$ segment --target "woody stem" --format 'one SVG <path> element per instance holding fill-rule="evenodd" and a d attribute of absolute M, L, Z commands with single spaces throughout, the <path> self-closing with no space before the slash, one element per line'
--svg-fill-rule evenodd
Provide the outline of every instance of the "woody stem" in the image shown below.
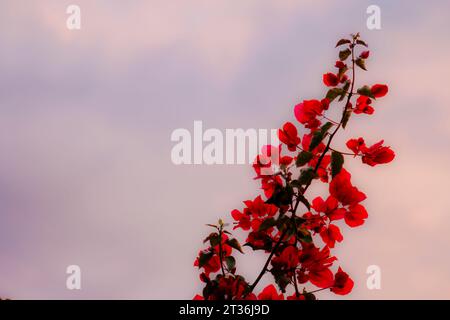
<path fill-rule="evenodd" d="M 355 80 L 355 69 L 354 48 L 356 44 L 356 39 L 354 36 L 351 46 L 352 73 L 351 87 L 349 91 L 339 124 L 338 123 L 335 129 L 329 136 L 329 138 L 325 148 L 318 160 L 318 161 L 313 171 L 316 174 L 326 154 L 330 149 L 331 142 L 336 134 L 339 130 L 342 125 L 346 115 L 347 108 L 351 99 L 353 92 Z M 282 242 L 284 237 L 287 232 L 287 227 L 281 234 L 279 239 L 271 251 L 268 258 L 264 264 L 263 268 L 254 282 L 250 286 L 247 294 L 253 291 L 253 290 L 259 282 L 264 274 L 267 272 L 267 268 L 273 256 Z M 295 219 L 297 209 L 300 202 L 301 197 L 297 196 L 296 202 L 294 206 L 291 210 L 292 214 L 292 219 Z M 310 180 L 306 185 L 303 191 L 299 191 L 299 194 L 304 195 L 311 184 L 313 180 Z"/>
<path fill-rule="evenodd" d="M 223 264 L 223 255 L 222 240 L 223 231 L 222 233 L 222 227 L 221 225 L 219 232 L 219 254 L 220 264 L 223 277 L 224 275 L 225 277 L 225 272 Z"/>

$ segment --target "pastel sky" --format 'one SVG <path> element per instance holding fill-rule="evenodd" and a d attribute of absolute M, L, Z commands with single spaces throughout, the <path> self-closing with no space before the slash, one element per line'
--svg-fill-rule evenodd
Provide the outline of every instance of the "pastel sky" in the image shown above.
<path fill-rule="evenodd" d="M 16 299 L 81 298 L 142 299 L 191 299 L 201 288 L 193 261 L 208 230 L 204 223 L 214 223 L 221 217 L 230 222 L 230 210 L 243 207 L 241 201 L 255 197 L 258 192 L 250 165 L 174 165 L 171 160 L 171 133 L 178 128 L 193 129 L 193 120 L 201 120 L 206 128 L 251 128 L 262 129 L 277 128 L 287 120 L 294 121 L 293 106 L 301 100 L 324 96 L 321 74 L 330 70 L 336 58 L 335 40 L 358 30 L 370 45 L 369 71 L 358 78 L 359 83 L 388 83 L 391 92 L 376 104 L 374 116 L 357 116 L 335 143 L 341 148 L 349 137 L 362 136 L 372 143 L 383 138 L 398 154 L 392 165 L 371 168 L 355 160 L 347 160 L 355 184 L 367 194 L 368 221 L 359 229 L 342 228 L 345 241 L 334 250 L 340 265 L 354 277 L 355 289 L 346 299 L 450 299 L 450 236 L 448 183 L 450 179 L 450 92 L 448 85 L 450 66 L 450 3 L 446 1 L 411 1 L 223 0 L 207 1 L 5 0 L 0 2 L 0 296 Z M 241 273 L 250 280 L 263 263 L 265 256 L 248 254 L 239 258 Z M 78 32 L 66 29 L 66 6 L 76 3 L 81 7 L 82 27 Z M 66 290 L 66 266 L 76 264 L 82 268 L 82 290 Z M 381 30 L 366 29 L 366 8 L 373 3 L 381 7 Z M 381 291 L 366 289 L 367 266 L 379 265 L 382 273 Z M 320 299 L 337 298 L 325 292 Z"/>

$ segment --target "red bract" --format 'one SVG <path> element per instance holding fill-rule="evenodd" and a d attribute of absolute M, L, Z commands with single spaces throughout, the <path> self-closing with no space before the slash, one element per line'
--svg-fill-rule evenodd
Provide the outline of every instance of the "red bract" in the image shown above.
<path fill-rule="evenodd" d="M 312 208 L 318 212 L 321 213 L 325 213 L 326 215 L 330 220 L 331 221 L 343 219 L 346 211 L 344 208 L 338 208 L 339 204 L 337 199 L 331 196 L 329 196 L 325 202 L 321 197 L 319 197 L 315 198 L 312 203 Z"/>
<path fill-rule="evenodd" d="M 264 194 L 266 198 L 270 198 L 277 189 L 282 188 L 283 185 L 281 177 L 277 176 L 266 176 L 261 178 L 261 187 L 264 191 Z M 292 159 L 289 160 L 292 161 Z"/>
<path fill-rule="evenodd" d="M 330 183 L 329 190 L 331 195 L 339 201 L 344 206 L 356 204 L 366 199 L 366 195 L 362 192 L 352 185 L 350 180 L 351 176 L 345 169 L 342 169 L 340 173 L 334 177 Z"/>
<path fill-rule="evenodd" d="M 347 141 L 346 145 L 349 149 L 355 153 L 355 156 L 359 154 L 361 152 L 365 152 L 363 151 L 367 150 L 364 139 L 360 137 L 361 138 L 355 139 L 351 139 Z"/>
<path fill-rule="evenodd" d="M 355 204 L 350 206 L 348 210 L 345 214 L 344 219 L 348 226 L 352 227 L 356 227 L 361 225 L 365 222 L 364 221 L 368 216 L 368 214 L 366 210 L 362 205 L 358 204 Z"/>
<path fill-rule="evenodd" d="M 345 68 L 346 67 L 348 66 L 343 62 L 339 60 L 337 60 L 335 64 L 335 67 L 341 69 Z"/>
<path fill-rule="evenodd" d="M 369 105 L 372 102 L 370 98 L 365 96 L 361 96 L 357 98 L 355 110 L 354 108 L 353 112 L 356 114 L 360 114 L 363 113 L 368 114 L 370 115 L 374 113 L 374 109 L 373 107 Z"/>
<path fill-rule="evenodd" d="M 244 246 L 226 230 L 228 225 L 221 220 L 215 225 L 207 225 L 215 229 L 204 241 L 206 248 L 200 252 L 194 264 L 200 269 L 200 280 L 204 285 L 202 295 L 198 295 L 193 299 L 218 300 L 283 300 L 314 300 L 316 292 L 328 289 L 339 295 L 347 295 L 354 286 L 352 279 L 341 268 L 333 275 L 333 265 L 337 259 L 330 251 L 338 242 L 343 246 L 343 230 L 363 225 L 368 217 L 366 209 L 361 203 L 367 196 L 352 184 L 350 173 L 345 169 L 346 161 L 361 157 L 362 162 L 371 166 L 393 161 L 395 153 L 381 141 L 369 147 L 362 137 L 348 140 L 346 145 L 354 153 L 340 152 L 340 147 L 334 145 L 334 138 L 341 129 L 349 129 L 347 122 L 359 119 L 351 114 L 373 114 L 372 101 L 387 94 L 389 88 L 382 84 L 355 86 L 355 73 L 360 69 L 366 70 L 365 60 L 370 56 L 365 43 L 357 34 L 338 42 L 339 58 L 335 64 L 338 72 L 323 74 L 323 81 L 328 90 L 317 99 L 305 100 L 294 107 L 294 116 L 303 127 L 297 128 L 292 122 L 287 122 L 277 131 L 281 144 L 277 146 L 265 145 L 254 161 L 253 166 L 264 197 L 258 195 L 252 200 L 244 201 L 244 208 L 231 211 L 235 229 L 241 228 L 245 235 Z M 261 250 L 261 254 L 266 254 L 266 261 L 250 282 L 239 275 L 234 254 L 244 253 L 243 247 L 247 252 Z M 314 195 L 309 199 L 312 192 L 321 188 L 308 188 L 320 182 L 328 185 L 328 194 L 322 196 Z M 267 279 L 268 274 L 274 280 L 256 296 L 254 290 L 262 278 Z M 341 115 L 339 120 L 328 114 L 326 110 L 337 109 L 331 113 Z M 338 228 L 336 220 L 345 220 Z M 346 73 L 352 74 L 350 79 Z"/>
<path fill-rule="evenodd" d="M 375 98 L 379 98 L 385 96 L 388 92 L 388 86 L 383 84 L 374 84 L 370 89 L 371 92 Z"/>
<path fill-rule="evenodd" d="M 297 134 L 297 129 L 292 123 L 288 122 L 283 125 L 283 128 L 278 130 L 278 136 L 281 142 L 287 145 L 288 149 L 291 151 L 296 151 L 297 147 L 300 142 L 300 139 Z"/>
<path fill-rule="evenodd" d="M 362 158 L 363 163 L 365 163 L 371 166 L 374 166 L 378 164 L 383 164 L 391 162 L 395 157 L 395 154 L 390 147 L 386 147 L 382 145 L 384 141 L 382 139 L 381 141 L 367 148 L 368 149 L 364 152 L 364 156 Z"/>
<path fill-rule="evenodd" d="M 218 256 L 212 256 L 203 266 L 205 275 L 208 277 L 210 273 L 214 273 L 220 270 L 220 260 Z M 199 254 L 199 257 L 195 260 L 194 265 L 200 267 L 199 264 L 200 259 L 202 259 L 202 256 L 209 254 L 208 252 L 202 252 L 202 250 Z"/>
<path fill-rule="evenodd" d="M 269 217 L 269 218 L 274 216 L 278 210 L 278 208 L 271 204 L 266 204 L 264 200 L 263 201 L 260 195 L 253 200 L 244 201 L 245 207 L 243 213 L 236 209 L 231 212 L 231 214 L 234 220 L 238 222 L 234 229 L 238 228 L 242 228 L 244 230 L 248 230 L 251 228 L 257 231 L 264 218 Z"/>
<path fill-rule="evenodd" d="M 320 125 L 320 121 L 315 118 L 323 113 L 323 106 L 320 100 L 304 100 L 303 102 L 295 106 L 294 111 L 295 116 L 298 121 L 303 124 L 308 128 L 312 128 L 310 129 L 316 128 Z"/>
<path fill-rule="evenodd" d="M 249 230 L 251 226 L 251 220 L 249 215 L 247 214 L 242 213 L 238 210 L 236 209 L 231 212 L 231 214 L 232 216 L 235 221 L 238 221 L 237 225 L 232 229 L 241 228 L 244 230 Z"/>
<path fill-rule="evenodd" d="M 299 271 L 299 277 L 304 281 L 311 281 L 311 283 L 318 287 L 323 288 L 329 287 L 333 281 L 333 275 L 329 268 L 336 259 L 335 257 L 331 257 L 329 247 L 324 247 L 321 251 L 312 244 L 304 244 L 303 249 L 300 255 L 299 259 L 302 267 Z"/>
<path fill-rule="evenodd" d="M 360 55 L 359 57 L 363 59 L 367 59 L 369 56 L 370 52 L 368 51 L 363 51 Z"/>
<path fill-rule="evenodd" d="M 292 246 L 287 246 L 282 252 L 279 256 L 272 259 L 272 264 L 275 269 L 284 270 L 291 270 L 291 271 L 296 268 L 299 263 L 298 250 L 297 248 Z"/>
<path fill-rule="evenodd" d="M 248 213 L 252 215 L 256 218 L 257 217 L 262 217 L 267 215 L 269 217 L 273 217 L 277 211 L 279 209 L 274 205 L 265 203 L 261 196 L 257 196 L 253 201 L 249 200 L 243 202 L 247 207 Z"/>
<path fill-rule="evenodd" d="M 297 295 L 295 292 L 293 295 L 287 297 L 286 300 L 306 300 L 305 296 L 302 294 Z"/>
<path fill-rule="evenodd" d="M 333 87 L 337 86 L 339 84 L 339 80 L 338 76 L 332 73 L 327 73 L 323 75 L 323 81 L 326 86 Z"/>
<path fill-rule="evenodd" d="M 328 227 L 324 227 L 322 231 L 321 230 L 320 235 L 325 244 L 330 248 L 334 248 L 335 244 L 335 242 L 340 242 L 344 239 L 341 233 L 339 228 L 335 225 L 330 224 Z"/>
<path fill-rule="evenodd" d="M 271 284 L 264 288 L 262 292 L 257 296 L 258 300 L 284 300 L 284 297 L 282 293 L 278 294 L 278 293 L 274 285 Z"/>
<path fill-rule="evenodd" d="M 318 157 L 314 157 L 308 164 L 312 167 L 316 167 L 318 164 L 317 171 L 317 175 L 323 183 L 324 182 L 328 182 L 328 168 L 331 162 L 331 156 L 329 155 L 325 155 L 321 160 L 319 166 L 318 163 L 320 158 Z"/>
<path fill-rule="evenodd" d="M 336 272 L 334 283 L 332 289 L 331 287 L 331 291 L 337 294 L 341 295 L 345 295 L 352 291 L 354 284 L 353 280 L 349 277 L 347 273 L 343 272 L 341 268 L 339 267 L 337 274 Z"/>
<path fill-rule="evenodd" d="M 374 166 L 378 164 L 383 164 L 391 162 L 395 158 L 395 154 L 390 147 L 387 147 L 382 145 L 384 141 L 382 140 L 375 144 L 369 147 L 366 146 L 364 139 L 360 137 L 361 138 L 355 139 L 351 139 L 346 143 L 347 147 L 355 153 L 355 155 L 362 155 L 362 162 L 371 166 Z"/>
<path fill-rule="evenodd" d="M 261 154 L 257 155 L 253 163 L 253 168 L 257 174 L 257 178 L 261 178 L 265 176 L 272 176 L 274 173 L 273 165 L 279 165 L 281 149 L 281 146 L 277 147 L 270 145 L 266 145 L 262 147 Z"/>

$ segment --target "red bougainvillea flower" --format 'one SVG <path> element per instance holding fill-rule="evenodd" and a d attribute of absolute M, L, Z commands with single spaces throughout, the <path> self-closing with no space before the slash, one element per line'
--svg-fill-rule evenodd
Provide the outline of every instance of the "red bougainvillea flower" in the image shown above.
<path fill-rule="evenodd" d="M 266 145 L 262 147 L 261 152 L 255 159 L 252 166 L 255 171 L 257 175 L 254 179 L 261 179 L 265 177 L 269 177 L 273 176 L 275 172 L 273 166 L 284 166 L 286 167 L 291 164 L 294 158 L 290 156 L 281 156 L 282 148 L 282 143 L 277 147 L 270 145 Z"/>
<path fill-rule="evenodd" d="M 244 230 L 248 230 L 251 228 L 257 231 L 264 218 L 273 217 L 279 209 L 275 205 L 271 204 L 266 204 L 264 200 L 259 195 L 253 200 L 248 200 L 244 201 L 245 207 L 243 213 L 236 209 L 231 212 L 231 214 L 234 220 L 238 222 L 234 229 L 238 228 L 242 228 Z"/>
<path fill-rule="evenodd" d="M 353 290 L 354 283 L 347 273 L 345 273 L 339 266 L 339 268 L 335 276 L 335 278 L 333 286 L 331 289 L 332 292 L 339 295 L 345 295 L 351 292 L 352 288 Z"/>
<path fill-rule="evenodd" d="M 350 180 L 351 176 L 349 172 L 342 168 L 339 174 L 334 177 L 330 183 L 329 188 L 330 194 L 345 206 L 348 205 L 353 205 L 358 203 L 366 199 L 366 195 L 362 192 L 352 185 Z"/>
<path fill-rule="evenodd" d="M 320 101 L 322 106 L 323 111 L 324 110 L 328 110 L 329 108 L 330 100 L 327 98 L 325 98 Z"/>
<path fill-rule="evenodd" d="M 335 67 L 341 69 L 345 68 L 346 67 L 348 66 L 343 62 L 339 60 L 337 60 L 335 64 Z"/>
<path fill-rule="evenodd" d="M 384 140 L 382 140 L 369 147 L 366 146 L 364 139 L 360 137 L 361 138 L 355 139 L 351 139 L 347 141 L 346 146 L 356 154 L 362 154 L 362 162 L 371 166 L 374 166 L 378 164 L 383 164 L 391 162 L 395 158 L 395 154 L 391 148 L 386 146 L 383 146 Z"/>
<path fill-rule="evenodd" d="M 208 278 L 210 273 L 214 273 L 220 270 L 220 260 L 219 256 L 215 255 L 214 254 L 203 266 L 205 274 Z M 208 252 L 200 251 L 199 253 L 199 257 L 195 260 L 194 265 L 195 266 L 199 267 L 199 260 L 201 256 L 207 254 L 211 254 Z"/>
<path fill-rule="evenodd" d="M 204 300 L 204 297 L 200 295 L 198 295 L 198 294 L 194 296 L 193 300 Z"/>
<path fill-rule="evenodd" d="M 360 55 L 359 57 L 363 59 L 367 59 L 369 57 L 370 51 L 363 51 Z"/>
<path fill-rule="evenodd" d="M 244 201 L 245 206 L 246 205 L 249 212 L 251 214 L 255 217 L 262 217 L 267 215 L 269 217 L 273 217 L 276 213 L 278 209 L 275 205 L 271 204 L 266 204 L 264 200 L 263 200 L 261 196 L 257 196 L 253 201 L 249 200 Z"/>
<path fill-rule="evenodd" d="M 354 110 L 352 111 L 356 114 L 360 114 L 363 113 L 368 114 L 370 115 L 374 113 L 374 109 L 373 107 L 369 105 L 372 102 L 370 98 L 366 96 L 359 96 L 356 102 L 356 106 Z"/>
<path fill-rule="evenodd" d="M 254 250 L 264 250 L 269 251 L 272 247 L 272 239 L 267 233 L 267 231 L 254 231 L 250 232 L 246 240 L 246 244 L 249 246 Z"/>
<path fill-rule="evenodd" d="M 355 204 L 355 205 L 350 206 L 348 210 L 345 214 L 344 219 L 347 225 L 351 227 L 355 227 L 359 226 L 363 224 L 365 219 L 368 217 L 368 214 L 364 206 L 363 206 L 359 204 Z"/>
<path fill-rule="evenodd" d="M 298 104 L 294 107 L 294 114 L 297 120 L 308 128 L 312 129 L 316 128 L 320 125 L 320 121 L 315 118 L 323 113 L 324 105 L 318 100 L 304 100 L 302 103 Z"/>
<path fill-rule="evenodd" d="M 210 300 L 228 300 L 233 298 L 240 300 L 244 295 L 244 293 L 248 285 L 243 281 L 241 277 L 237 276 L 224 276 L 220 275 L 216 278 L 218 279 L 218 283 L 217 287 L 213 289 L 212 295 L 207 298 Z"/>
<path fill-rule="evenodd" d="M 277 147 L 270 145 L 264 145 L 261 150 L 261 154 L 257 155 L 252 165 L 257 175 L 256 179 L 257 178 L 261 178 L 264 176 L 270 176 L 274 174 L 274 169 L 271 167 L 274 165 L 279 165 L 281 149 L 281 145 Z"/>
<path fill-rule="evenodd" d="M 327 73 L 323 75 L 323 81 L 326 86 L 333 87 L 337 86 L 339 84 L 339 80 L 338 76 L 332 73 Z"/>
<path fill-rule="evenodd" d="M 383 146 L 382 145 L 384 141 L 382 140 L 377 143 L 367 148 L 362 158 L 362 162 L 371 166 L 374 166 L 378 164 L 383 164 L 391 162 L 395 158 L 395 154 L 393 150 L 389 147 Z"/>
<path fill-rule="evenodd" d="M 282 293 L 278 294 L 277 290 L 274 285 L 271 284 L 264 288 L 262 292 L 257 296 L 258 300 L 284 300 L 284 297 Z"/>
<path fill-rule="evenodd" d="M 388 92 L 388 86 L 383 84 L 376 84 L 371 87 L 371 92 L 375 98 L 379 98 L 385 96 Z"/>
<path fill-rule="evenodd" d="M 311 243 L 311 244 L 304 243 L 302 251 L 300 252 L 299 259 L 301 264 L 301 268 L 298 272 L 299 280 L 300 283 L 303 283 L 309 280 L 316 286 L 321 288 L 325 288 L 330 287 L 333 283 L 333 275 L 329 268 L 336 259 L 335 257 L 330 256 L 330 252 L 329 247 L 325 246 L 321 251 Z"/>
<path fill-rule="evenodd" d="M 360 137 L 361 138 L 355 139 L 351 139 L 347 141 L 346 145 L 351 151 L 355 153 L 355 156 L 366 151 L 367 149 L 364 139 Z"/>
<path fill-rule="evenodd" d="M 299 259 L 298 250 L 296 247 L 292 246 L 287 246 L 278 257 L 274 257 L 271 262 L 274 268 L 280 270 L 291 270 L 297 267 L 299 263 Z"/>
<path fill-rule="evenodd" d="M 297 296 L 297 294 L 295 293 L 293 294 L 292 295 L 287 297 L 286 300 L 306 300 L 305 295 L 301 294 Z"/>
<path fill-rule="evenodd" d="M 328 268 L 321 266 L 317 266 L 316 266 L 309 271 L 309 281 L 314 285 L 320 288 L 327 288 L 331 286 L 333 282 L 333 275 L 332 271 Z"/>
<path fill-rule="evenodd" d="M 304 220 L 305 218 L 304 227 L 315 232 L 320 232 L 326 223 L 324 217 L 323 217 L 319 214 L 314 214 L 311 212 L 306 212 L 302 217 Z"/>
<path fill-rule="evenodd" d="M 328 227 L 324 227 L 322 231 L 321 230 L 320 235 L 325 244 L 330 248 L 334 248 L 335 244 L 336 241 L 339 242 L 343 241 L 343 237 L 341 233 L 339 228 L 335 225 L 330 224 Z"/>
<path fill-rule="evenodd" d="M 317 169 L 317 175 L 320 179 L 322 182 L 327 183 L 328 181 L 328 168 L 331 162 L 331 156 L 329 155 L 325 155 L 322 159 L 321 163 Z M 309 163 L 311 167 L 315 168 L 319 160 L 319 158 L 318 157 L 314 157 Z"/>
<path fill-rule="evenodd" d="M 292 162 L 294 158 L 290 156 L 282 156 L 280 159 L 280 166 L 285 166 L 285 167 L 289 166 Z"/>
<path fill-rule="evenodd" d="M 321 197 L 317 197 L 313 200 L 312 204 L 312 208 L 316 211 L 320 213 L 325 213 L 330 220 L 331 221 L 343 219 L 346 212 L 345 208 L 341 208 L 337 207 L 339 206 L 338 200 L 331 196 L 329 196 L 325 202 Z"/>
<path fill-rule="evenodd" d="M 240 228 L 244 230 L 249 230 L 251 226 L 251 220 L 250 216 L 244 213 L 241 213 L 239 210 L 235 209 L 231 212 L 231 214 L 234 220 L 238 222 L 237 225 L 235 225 L 233 229 Z"/>
<path fill-rule="evenodd" d="M 282 143 L 286 144 L 290 152 L 291 151 L 296 151 L 297 146 L 300 142 L 300 138 L 298 136 L 297 132 L 297 128 L 290 122 L 286 122 L 283 126 L 283 128 L 278 130 L 278 135 L 279 139 Z"/>
<path fill-rule="evenodd" d="M 263 154 L 261 154 L 256 157 L 254 162 L 252 166 L 255 171 L 257 175 L 256 179 L 257 178 L 261 178 L 265 176 L 273 175 L 272 162 L 269 155 Z"/>
<path fill-rule="evenodd" d="M 262 189 L 266 198 L 270 198 L 277 189 L 282 187 L 283 184 L 281 179 L 280 176 L 266 176 L 261 179 L 261 181 Z"/>

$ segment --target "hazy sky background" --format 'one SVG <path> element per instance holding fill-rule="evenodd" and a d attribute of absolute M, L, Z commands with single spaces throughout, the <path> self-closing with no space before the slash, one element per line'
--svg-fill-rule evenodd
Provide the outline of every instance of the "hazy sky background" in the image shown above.
<path fill-rule="evenodd" d="M 0 3 L 0 295 L 12 298 L 128 298 L 149 299 L 164 298 L 191 299 L 200 289 L 197 270 L 191 265 L 208 230 L 204 225 L 222 217 L 230 221 L 229 212 L 258 193 L 250 165 L 174 166 L 170 158 L 172 130 L 179 128 L 193 129 L 193 120 L 202 120 L 205 128 L 277 128 L 287 120 L 294 121 L 293 106 L 299 101 L 323 96 L 322 74 L 332 69 L 338 51 L 333 47 L 337 39 L 359 30 L 372 49 L 367 74 L 358 78 L 358 83 L 388 83 L 391 93 L 376 103 L 374 116 L 356 116 L 335 144 L 342 147 L 348 137 L 364 136 L 370 144 L 383 138 L 398 154 L 392 165 L 371 168 L 356 161 L 347 161 L 354 183 L 369 196 L 365 203 L 370 215 L 365 225 L 356 229 L 343 228 L 345 241 L 334 250 L 339 264 L 354 278 L 356 286 L 349 298 L 450 298 L 450 235 L 448 186 L 450 157 L 449 62 L 450 3 L 446 1 L 302 1 L 287 0 L 205 1 L 46 1 L 5 0 Z M 67 291 L 65 268 L 73 263 L 82 267 L 82 291 Z M 240 272 L 252 281 L 263 262 L 263 256 L 254 257 L 240 257 Z M 82 11 L 82 30 L 69 32 L 66 26 L 68 4 L 78 4 Z M 382 289 L 370 291 L 365 287 L 367 265 L 380 265 L 382 273 Z M 371 3 L 381 6 L 382 29 L 371 31 L 366 28 L 366 9 Z M 319 298 L 336 298 L 325 292 Z"/>

